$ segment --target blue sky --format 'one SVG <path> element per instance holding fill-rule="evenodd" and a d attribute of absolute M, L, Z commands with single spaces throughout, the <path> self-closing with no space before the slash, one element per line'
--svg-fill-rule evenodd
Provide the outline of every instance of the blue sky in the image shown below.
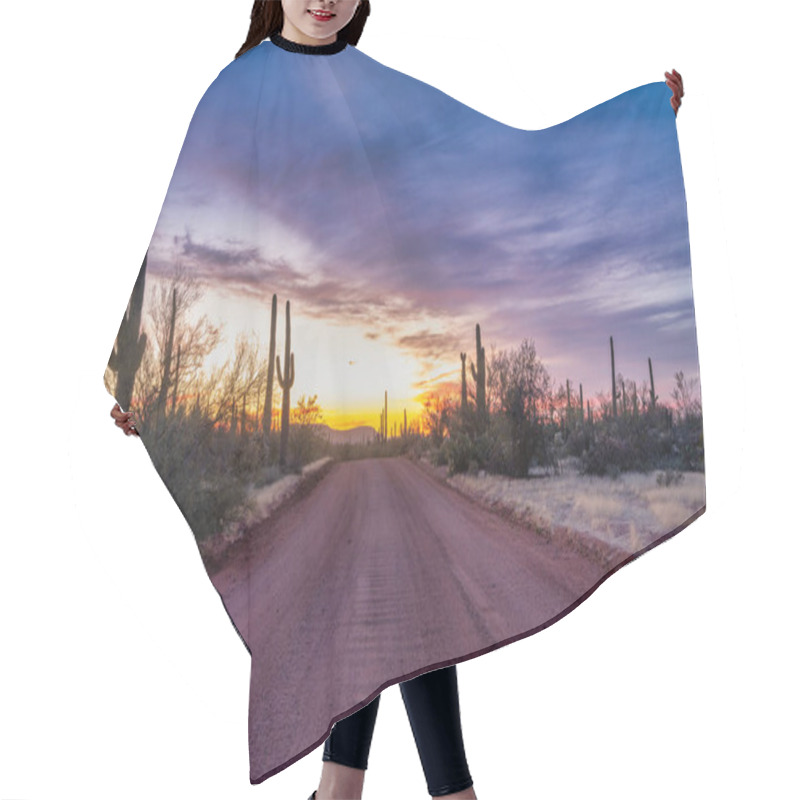
<path fill-rule="evenodd" d="M 658 393 L 666 400 L 678 369 L 693 377 L 698 371 L 685 201 L 670 89 L 662 82 L 638 87 L 551 128 L 529 132 L 500 123 L 423 82 L 388 68 L 353 47 L 329 57 L 285 52 L 267 41 L 224 69 L 200 101 L 187 134 L 150 247 L 149 279 L 165 275 L 179 261 L 205 283 L 206 295 L 198 311 L 227 322 L 228 346 L 237 327 L 268 339 L 270 298 L 277 292 L 280 310 L 290 299 L 299 391 L 319 392 L 332 405 L 356 409 L 382 396 L 385 385 L 397 401 L 412 402 L 421 389 L 460 379 L 460 351 L 475 354 L 474 325 L 480 322 L 486 351 L 516 346 L 531 338 L 555 381 L 583 382 L 585 396 L 610 389 L 608 337 L 614 335 L 617 370 L 637 382 L 647 377 L 647 358 L 652 356 Z M 344 386 L 341 364 L 364 365 L 365 373 Z"/>

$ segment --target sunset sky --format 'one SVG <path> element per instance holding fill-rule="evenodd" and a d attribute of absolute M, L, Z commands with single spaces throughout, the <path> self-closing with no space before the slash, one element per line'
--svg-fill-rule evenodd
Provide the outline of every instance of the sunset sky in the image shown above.
<path fill-rule="evenodd" d="M 202 281 L 206 294 L 195 312 L 225 323 L 226 339 L 212 361 L 228 358 L 238 331 L 255 331 L 268 348 L 272 294 L 278 295 L 277 351 L 283 362 L 285 300 L 291 301 L 292 345 L 297 368 L 292 403 L 302 394 L 317 394 L 328 424 L 338 428 L 377 423 L 387 389 L 391 422 L 402 422 L 403 407 L 415 417 L 425 393 L 447 387 L 459 392 L 462 350 L 475 359 L 475 324 L 479 322 L 487 355 L 531 338 L 555 382 L 583 383 L 585 398 L 610 389 L 609 334 L 614 336 L 617 371 L 638 383 L 647 377 L 647 357 L 653 360 L 657 393 L 666 401 L 677 369 L 696 377 L 698 369 L 685 205 L 670 91 L 662 82 L 640 87 L 541 132 L 505 126 L 413 78 L 385 67 L 353 47 L 326 57 L 287 52 L 266 41 L 224 69 L 199 103 L 184 143 L 149 249 L 145 314 L 156 283 L 179 262 Z"/>

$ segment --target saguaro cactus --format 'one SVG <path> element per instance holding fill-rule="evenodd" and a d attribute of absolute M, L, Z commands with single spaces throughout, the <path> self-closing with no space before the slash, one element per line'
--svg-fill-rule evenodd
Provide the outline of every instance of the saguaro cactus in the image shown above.
<path fill-rule="evenodd" d="M 288 444 L 290 409 L 290 390 L 293 385 L 295 377 L 295 366 L 294 355 L 291 351 L 290 303 L 287 299 L 286 304 L 285 350 L 284 373 L 281 372 L 280 355 L 276 361 L 278 382 L 282 390 L 282 406 L 279 463 L 281 467 L 285 466 Z"/>
<path fill-rule="evenodd" d="M 270 432 L 272 425 L 272 403 L 275 362 L 277 313 L 277 294 L 273 294 L 271 310 L 270 338 L 268 364 L 266 394 L 265 404 L 262 421 L 262 430 L 266 433 Z"/>
<path fill-rule="evenodd" d="M 462 366 L 461 402 L 461 410 L 462 412 L 466 411 L 467 405 L 467 389 L 466 366 L 467 353 L 460 353 Z"/>
<path fill-rule="evenodd" d="M 384 407 L 384 440 L 387 441 L 388 439 L 388 390 L 385 390 Z"/>
<path fill-rule="evenodd" d="M 571 423 L 572 409 L 571 402 L 571 398 L 570 383 L 568 378 L 566 381 L 566 392 L 567 406 L 566 421 L 568 427 Z"/>
<path fill-rule="evenodd" d="M 123 319 L 108 363 L 110 369 L 117 374 L 114 395 L 123 410 L 128 410 L 131 404 L 136 373 L 140 365 L 146 347 L 147 339 L 146 334 L 140 331 L 146 272 L 147 254 L 145 254 Z"/>
<path fill-rule="evenodd" d="M 483 419 L 486 409 L 486 384 L 485 361 L 485 350 L 481 343 L 481 338 L 480 325 L 476 323 L 476 364 L 471 364 L 471 373 L 476 385 L 476 406 L 479 417 Z"/>
<path fill-rule="evenodd" d="M 611 360 L 612 382 L 612 414 L 615 419 L 617 416 L 617 400 L 616 383 L 615 360 L 614 353 L 613 336 L 610 337 Z"/>
<path fill-rule="evenodd" d="M 650 381 L 650 410 L 654 412 L 656 404 L 657 398 L 654 388 L 653 372 L 651 359 L 652 358 L 648 357 L 648 361 Z"/>

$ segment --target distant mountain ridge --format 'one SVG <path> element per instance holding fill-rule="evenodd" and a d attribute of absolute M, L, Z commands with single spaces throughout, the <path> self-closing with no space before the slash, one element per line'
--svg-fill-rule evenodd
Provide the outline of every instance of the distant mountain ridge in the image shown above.
<path fill-rule="evenodd" d="M 321 437 L 333 444 L 359 444 L 370 443 L 376 438 L 378 434 L 376 430 L 370 426 L 364 425 L 345 430 L 334 429 L 326 424 L 318 423 L 312 426 Z"/>

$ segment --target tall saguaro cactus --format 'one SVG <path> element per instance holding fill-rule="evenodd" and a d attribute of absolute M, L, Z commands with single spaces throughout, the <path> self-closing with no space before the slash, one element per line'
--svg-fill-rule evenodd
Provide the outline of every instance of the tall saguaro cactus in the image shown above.
<path fill-rule="evenodd" d="M 145 333 L 140 331 L 144 294 L 147 257 L 146 252 L 139 272 L 108 363 L 109 368 L 116 373 L 116 384 L 114 394 L 122 409 L 127 411 L 131 404 L 136 373 L 140 365 L 146 347 L 147 337 Z"/>
<path fill-rule="evenodd" d="M 615 360 L 614 353 L 613 336 L 610 337 L 611 359 L 612 383 L 612 414 L 615 419 L 617 416 L 617 400 L 616 383 Z"/>
<path fill-rule="evenodd" d="M 471 364 L 471 373 L 476 385 L 476 405 L 479 418 L 483 420 L 486 410 L 486 384 L 485 361 L 485 350 L 481 343 L 481 339 L 480 324 L 476 324 L 476 364 Z"/>
<path fill-rule="evenodd" d="M 460 355 L 462 366 L 461 400 L 461 409 L 462 413 L 466 411 L 467 405 L 467 391 L 466 368 L 466 362 L 467 354 L 463 351 Z"/>
<path fill-rule="evenodd" d="M 658 398 L 655 393 L 654 387 L 653 372 L 651 359 L 652 358 L 648 357 L 648 361 L 650 381 L 650 409 L 653 413 L 655 410 L 656 402 Z"/>
<path fill-rule="evenodd" d="M 266 433 L 270 432 L 272 425 L 272 403 L 275 363 L 277 312 L 277 294 L 273 294 L 271 310 L 270 338 L 268 364 L 266 394 L 265 404 L 262 421 L 262 430 Z"/>
<path fill-rule="evenodd" d="M 569 379 L 566 379 L 566 395 L 567 403 L 566 424 L 568 428 L 571 423 L 572 412 L 571 397 L 571 389 Z"/>
<path fill-rule="evenodd" d="M 290 303 L 287 299 L 286 304 L 285 352 L 284 373 L 281 373 L 280 356 L 277 356 L 277 378 L 282 391 L 282 406 L 279 463 L 281 467 L 285 466 L 288 444 L 290 409 L 290 390 L 293 385 L 295 376 L 295 366 L 294 355 L 291 351 Z"/>

